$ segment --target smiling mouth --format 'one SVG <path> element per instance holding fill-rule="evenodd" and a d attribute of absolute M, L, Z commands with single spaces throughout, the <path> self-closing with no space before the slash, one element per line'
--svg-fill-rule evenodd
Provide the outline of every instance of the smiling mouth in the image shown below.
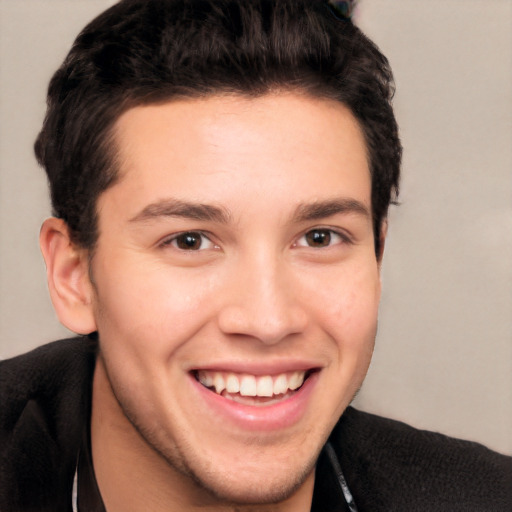
<path fill-rule="evenodd" d="M 272 375 L 253 375 L 222 371 L 199 370 L 193 373 L 197 381 L 211 391 L 227 399 L 246 405 L 261 406 L 270 405 L 286 399 L 292 396 L 302 387 L 314 370 L 300 370 Z"/>

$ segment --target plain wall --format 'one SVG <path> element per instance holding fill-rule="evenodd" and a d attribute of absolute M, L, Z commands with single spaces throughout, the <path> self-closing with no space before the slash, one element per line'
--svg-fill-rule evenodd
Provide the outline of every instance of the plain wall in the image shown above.
<path fill-rule="evenodd" d="M 512 0 L 361 0 L 356 13 L 357 22 L 390 59 L 397 82 L 395 105 L 405 150 L 401 205 L 391 210 L 389 234 L 383 268 L 383 296 L 375 356 L 366 382 L 355 402 L 362 409 L 399 419 L 420 427 L 475 440 L 512 454 Z M 110 0 L 0 0 L 0 358 L 9 357 L 69 333 L 55 319 L 46 288 L 44 266 L 37 244 L 40 224 L 50 212 L 45 177 L 33 158 L 32 144 L 43 120 L 46 84 L 64 57 L 78 31 L 95 15 L 114 2 Z"/>

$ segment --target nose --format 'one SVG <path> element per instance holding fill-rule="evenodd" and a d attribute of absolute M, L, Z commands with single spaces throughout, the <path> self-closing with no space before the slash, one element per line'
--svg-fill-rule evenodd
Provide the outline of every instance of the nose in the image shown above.
<path fill-rule="evenodd" d="M 253 259 L 250 264 L 240 265 L 235 272 L 231 273 L 227 292 L 218 317 L 219 327 L 225 334 L 240 335 L 255 338 L 267 345 L 277 344 L 291 335 L 299 334 L 305 330 L 307 323 L 307 312 L 302 303 L 298 291 L 298 282 L 300 275 L 292 271 L 283 264 L 267 258 L 260 258 L 258 262 Z"/>

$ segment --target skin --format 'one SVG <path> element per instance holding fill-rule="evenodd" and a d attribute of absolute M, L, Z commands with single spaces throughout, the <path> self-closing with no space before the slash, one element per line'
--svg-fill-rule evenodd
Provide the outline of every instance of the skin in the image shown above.
<path fill-rule="evenodd" d="M 78 332 L 100 331 L 100 353 L 94 377 L 91 432 L 94 469 L 108 512 L 147 510 L 309 510 L 314 484 L 314 465 L 323 444 L 364 379 L 373 351 L 380 291 L 380 262 L 375 256 L 371 212 L 371 181 L 362 133 L 352 114 L 340 103 L 285 92 L 251 99 L 235 96 L 219 96 L 133 108 L 116 122 L 121 178 L 98 199 L 100 237 L 90 265 L 87 252 L 71 246 L 64 223 L 54 218 L 46 222 L 41 235 L 53 300 L 62 322 Z M 285 426 L 253 422 L 250 417 L 238 421 L 210 406 L 210 397 L 191 375 L 194 368 L 245 368 L 265 374 L 287 365 L 315 368 L 314 378 L 295 418 Z M 182 232 L 194 232 L 199 244 L 193 250 L 183 248 Z M 207 212 L 198 214 L 197 205 L 208 205 Z M 324 241 L 311 243 L 313 234 Z"/>

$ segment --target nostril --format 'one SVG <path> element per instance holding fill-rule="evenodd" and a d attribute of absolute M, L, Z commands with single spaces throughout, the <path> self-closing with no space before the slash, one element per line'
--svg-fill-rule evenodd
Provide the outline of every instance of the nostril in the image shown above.
<path fill-rule="evenodd" d="M 254 303 L 250 306 L 237 305 L 225 308 L 219 313 L 218 320 L 219 329 L 226 334 L 232 334 L 254 338 L 265 344 L 273 345 L 278 343 L 290 336 L 302 333 L 307 325 L 307 318 L 305 313 L 292 306 L 288 307 L 270 306 L 262 306 Z"/>

